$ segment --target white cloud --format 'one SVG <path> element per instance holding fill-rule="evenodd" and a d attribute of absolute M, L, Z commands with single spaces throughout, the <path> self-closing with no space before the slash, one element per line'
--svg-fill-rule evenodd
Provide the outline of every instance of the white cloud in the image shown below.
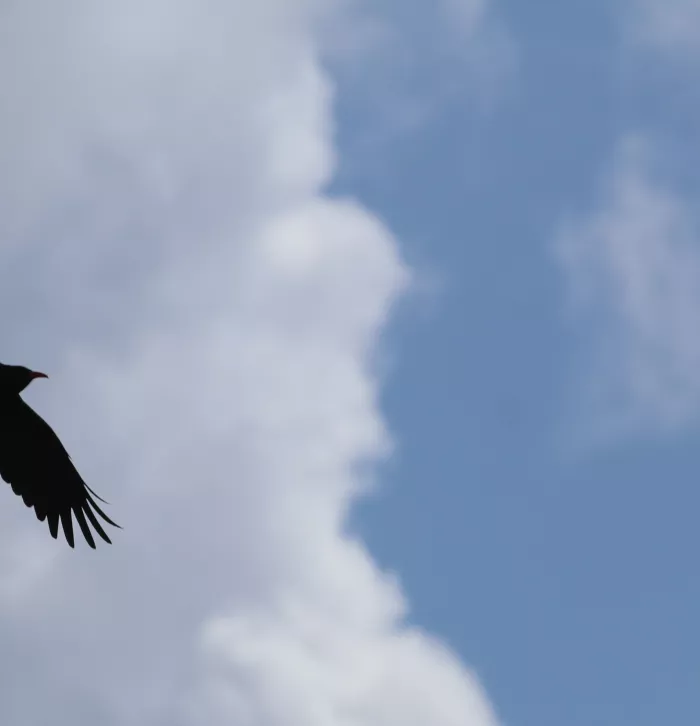
<path fill-rule="evenodd" d="M 587 217 L 571 220 L 559 238 L 558 255 L 566 271 L 577 310 L 588 317 L 595 340 L 594 364 L 582 397 L 593 409 L 593 415 L 582 418 L 594 431 L 587 434 L 603 438 L 635 429 L 671 430 L 697 422 L 700 411 L 700 347 L 695 329 L 700 307 L 700 238 L 695 198 L 689 185 L 673 185 L 673 177 L 683 178 L 677 155 L 693 160 L 695 152 L 686 137 L 664 138 L 651 130 L 643 135 L 630 133 L 621 137 L 597 204 Z M 699 57 L 700 2 L 696 0 L 670 0 L 664 4 L 649 0 L 626 0 L 616 5 L 621 12 L 621 38 L 629 59 L 636 64 L 653 61 L 643 69 L 646 83 L 660 72 L 668 80 L 661 89 L 676 95 L 687 79 L 686 72 Z M 664 145 L 675 150 L 676 161 L 660 152 Z"/>
<path fill-rule="evenodd" d="M 4 360 L 47 370 L 52 379 L 28 392 L 32 403 L 54 423 L 90 484 L 114 504 L 108 512 L 125 527 L 111 548 L 71 550 L 54 542 L 8 489 L 0 513 L 0 695 L 7 726 L 28 726 L 54 720 L 75 724 L 291 726 L 487 726 L 496 722 L 474 676 L 435 640 L 403 622 L 406 604 L 394 579 L 380 572 L 361 543 L 344 532 L 345 514 L 366 483 L 357 465 L 387 453 L 391 444 L 379 414 L 372 356 L 377 334 L 409 279 L 394 240 L 381 222 L 355 202 L 325 199 L 320 191 L 333 172 L 331 84 L 318 65 L 316 27 L 337 9 L 331 0 L 261 0 L 257 3 L 124 1 L 116 5 L 75 0 L 57 4 L 33 0 L 0 8 L 0 83 L 4 100 L 0 131 L 0 217 Z"/>
<path fill-rule="evenodd" d="M 558 253 L 568 275 L 579 311 L 589 314 L 599 339 L 599 358 L 590 387 L 610 426 L 626 428 L 630 426 L 674 427 L 688 422 L 700 413 L 700 339 L 697 334 L 697 321 L 700 314 L 700 242 L 696 219 L 683 199 L 654 174 L 652 146 L 640 137 L 629 137 L 622 142 L 597 208 L 588 217 L 570 222 L 559 240 Z"/>

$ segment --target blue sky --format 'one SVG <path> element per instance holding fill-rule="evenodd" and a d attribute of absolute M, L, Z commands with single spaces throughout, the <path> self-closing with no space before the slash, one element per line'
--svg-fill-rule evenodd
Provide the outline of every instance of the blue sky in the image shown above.
<path fill-rule="evenodd" d="M 692 203 L 698 189 L 698 93 L 693 84 L 693 50 L 676 54 L 679 44 L 641 32 L 651 3 L 555 2 L 492 2 L 493 17 L 512 43 L 510 65 L 504 76 L 487 80 L 499 90 L 488 104 L 470 81 L 448 98 L 431 97 L 423 78 L 448 73 L 431 41 L 416 31 L 437 22 L 427 9 L 414 3 L 386 15 L 409 37 L 422 39 L 414 48 L 421 79 L 412 87 L 408 71 L 400 79 L 404 91 L 432 107 L 424 120 L 409 130 L 393 130 L 352 83 L 339 106 L 340 172 L 333 191 L 356 194 L 382 217 L 401 240 L 404 257 L 438 282 L 437 292 L 404 306 L 386 338 L 393 358 L 382 403 L 400 450 L 383 472 L 381 492 L 359 506 L 355 523 L 382 564 L 399 572 L 411 600 L 411 619 L 442 635 L 478 672 L 504 724 L 515 726 L 651 725 L 698 722 L 700 578 L 697 573 L 698 528 L 697 378 L 693 348 L 688 342 L 697 319 L 699 242 Z M 635 221 L 655 239 L 639 240 L 633 222 L 596 237 L 591 219 L 636 212 L 607 198 L 622 143 L 640 133 L 653 161 L 618 172 L 625 179 L 635 178 L 654 200 L 669 200 L 682 223 Z M 615 249 L 614 230 L 630 228 L 625 269 L 617 256 L 599 256 L 586 273 L 594 301 L 572 302 L 572 273 L 556 256 L 564 228 L 572 230 L 585 257 L 594 248 Z M 620 302 L 615 291 L 643 289 L 651 304 Z M 681 250 L 691 267 L 689 281 L 678 276 L 684 265 L 659 267 Z M 697 17 L 697 4 L 676 2 L 669 12 Z M 691 321 L 671 339 L 679 317 Z M 649 387 L 629 383 L 636 371 Z M 365 143 L 374 133 L 382 143 Z"/>

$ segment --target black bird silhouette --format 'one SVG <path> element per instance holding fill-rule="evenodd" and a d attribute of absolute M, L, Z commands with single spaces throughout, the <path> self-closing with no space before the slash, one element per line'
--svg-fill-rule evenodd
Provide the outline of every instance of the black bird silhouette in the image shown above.
<path fill-rule="evenodd" d="M 34 508 L 37 518 L 41 521 L 47 520 L 52 538 L 57 539 L 60 519 L 65 537 L 70 547 L 74 547 L 72 515 L 74 515 L 88 544 L 95 550 L 95 542 L 86 518 L 104 541 L 112 543 L 96 516 L 95 512 L 111 525 L 120 528 L 100 508 L 93 497 L 107 503 L 85 484 L 60 440 L 50 426 L 21 398 L 20 393 L 35 379 L 49 377 L 22 366 L 0 364 L 0 475 L 4 481 L 10 484 L 15 494 L 21 496 L 26 506 Z"/>

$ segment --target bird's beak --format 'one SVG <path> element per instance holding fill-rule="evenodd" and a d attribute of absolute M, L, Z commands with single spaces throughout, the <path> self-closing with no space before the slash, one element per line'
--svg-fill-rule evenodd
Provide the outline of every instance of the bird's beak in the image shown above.
<path fill-rule="evenodd" d="M 39 372 L 32 371 L 31 374 L 31 379 L 33 380 L 39 378 L 49 378 L 46 374 Z"/>

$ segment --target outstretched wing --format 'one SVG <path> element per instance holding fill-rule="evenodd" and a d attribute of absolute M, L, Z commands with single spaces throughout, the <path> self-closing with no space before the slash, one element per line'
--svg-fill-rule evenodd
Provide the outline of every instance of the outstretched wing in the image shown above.
<path fill-rule="evenodd" d="M 113 526 L 118 527 L 100 508 L 93 497 L 100 498 L 85 484 L 57 435 L 45 421 L 18 396 L 11 406 L 11 411 L 3 411 L 3 424 L 0 428 L 0 475 L 23 500 L 26 506 L 33 507 L 39 521 L 47 521 L 51 535 L 57 540 L 59 519 L 68 544 L 74 548 L 72 515 L 74 516 L 88 544 L 94 549 L 95 543 L 88 521 L 103 540 L 112 543 L 95 514 Z"/>

